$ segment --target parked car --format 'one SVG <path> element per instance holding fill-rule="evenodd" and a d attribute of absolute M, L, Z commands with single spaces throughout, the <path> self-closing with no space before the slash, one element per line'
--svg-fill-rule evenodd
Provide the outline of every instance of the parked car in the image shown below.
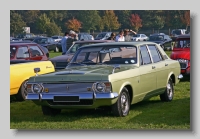
<path fill-rule="evenodd" d="M 150 34 L 150 36 L 157 35 L 167 35 L 164 33 L 152 33 L 154 34 Z"/>
<path fill-rule="evenodd" d="M 49 58 L 49 53 L 47 49 L 41 46 L 36 43 L 35 43 L 28 41 L 23 41 L 19 42 L 10 42 L 10 60 L 24 60 L 22 59 L 27 60 L 48 60 Z"/>
<path fill-rule="evenodd" d="M 158 44 L 165 50 L 172 50 L 171 44 L 172 40 L 169 35 L 162 35 L 158 34 L 160 35 L 153 35 L 149 36 L 149 37 L 148 41 L 157 43 Z"/>
<path fill-rule="evenodd" d="M 55 42 L 57 42 L 61 41 L 63 37 L 61 36 L 52 36 L 52 38 L 53 38 Z"/>
<path fill-rule="evenodd" d="M 15 60 L 16 61 L 11 61 L 11 63 L 14 62 L 14 64 L 11 64 L 10 67 L 10 96 L 15 96 L 18 101 L 24 101 L 26 97 L 27 93 L 25 89 L 27 81 L 30 77 L 35 75 L 35 73 L 33 71 L 34 68 L 40 68 L 41 72 L 41 74 L 50 73 L 48 72 L 53 72 L 55 71 L 54 67 L 50 61 L 37 61 L 37 62 L 25 60 L 24 61 L 22 60 L 19 61 Z M 18 64 L 15 62 L 19 62 Z"/>
<path fill-rule="evenodd" d="M 85 40 L 84 41 L 88 40 L 92 40 L 92 36 L 90 34 L 86 33 L 78 33 L 78 40 L 83 40 L 81 41 Z"/>
<path fill-rule="evenodd" d="M 185 29 L 173 29 L 171 32 L 171 36 L 174 37 L 179 36 L 177 35 L 182 35 L 187 34 L 187 30 Z"/>
<path fill-rule="evenodd" d="M 52 115 L 59 114 L 62 109 L 74 108 L 77 109 L 91 109 L 105 107 L 109 107 L 115 116 L 127 116 L 129 112 L 131 104 L 134 104 L 154 96 L 160 96 L 161 101 L 169 102 L 173 100 L 174 94 L 174 87 L 180 80 L 183 76 L 180 73 L 180 65 L 178 61 L 170 59 L 160 46 L 155 43 L 143 41 L 144 42 L 124 42 L 102 43 L 84 46 L 79 48 L 70 62 L 69 68 L 56 72 L 29 78 L 27 85 L 27 90 L 28 94 L 26 99 L 31 100 L 37 105 L 41 106 L 44 115 Z"/>
<path fill-rule="evenodd" d="M 103 33 L 99 33 L 95 38 L 95 40 L 106 40 L 110 37 L 112 32 L 101 32 Z"/>
<path fill-rule="evenodd" d="M 50 51 L 59 52 L 59 48 L 57 46 L 57 42 L 55 42 L 53 38 L 49 37 L 37 37 L 32 41 L 36 43 L 37 43 L 42 46 L 45 47 Z"/>
<path fill-rule="evenodd" d="M 173 50 L 170 56 L 170 58 L 175 60 L 179 61 L 181 68 L 181 72 L 182 74 L 186 74 L 190 75 L 190 34 L 187 34 L 183 35 L 179 35 L 176 39 L 176 41 L 175 41 Z"/>
<path fill-rule="evenodd" d="M 66 67 L 68 63 L 71 59 L 76 51 L 81 47 L 86 45 L 98 43 L 111 42 L 115 42 L 111 40 L 88 40 L 86 41 L 76 41 L 68 50 L 65 55 L 56 56 L 56 57 L 50 59 L 54 65 L 56 70 L 58 70 L 66 68 Z"/>
<path fill-rule="evenodd" d="M 133 41 L 144 41 L 148 40 L 148 37 L 144 34 L 135 34 L 132 38 Z"/>

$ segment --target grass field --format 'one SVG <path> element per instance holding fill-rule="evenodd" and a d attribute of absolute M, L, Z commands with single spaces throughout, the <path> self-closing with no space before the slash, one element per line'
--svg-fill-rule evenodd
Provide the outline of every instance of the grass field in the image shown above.
<path fill-rule="evenodd" d="M 191 128 L 190 125 L 190 77 L 185 77 L 175 88 L 175 93 L 174 98 L 172 102 L 161 102 L 159 96 L 150 99 L 131 106 L 130 112 L 128 116 L 124 117 L 115 117 L 108 111 L 98 109 L 96 110 L 76 110 L 72 109 L 66 110 L 62 110 L 61 114 L 54 117 L 48 116 L 44 116 L 42 113 L 41 107 L 36 105 L 31 101 L 17 102 L 13 100 L 10 104 L 10 129 L 134 129 L 138 130 L 145 129 L 158 129 L 169 130 L 173 129 L 180 130 L 188 130 Z M 53 52 L 49 54 L 52 57 L 62 54 Z M 171 51 L 167 51 L 167 54 L 170 55 Z"/>

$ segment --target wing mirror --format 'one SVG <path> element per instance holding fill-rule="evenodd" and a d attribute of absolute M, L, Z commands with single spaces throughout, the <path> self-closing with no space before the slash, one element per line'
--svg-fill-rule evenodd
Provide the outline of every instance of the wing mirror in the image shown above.
<path fill-rule="evenodd" d="M 40 72 L 40 68 L 34 68 L 34 74 L 35 72 L 37 77 L 38 76 L 38 72 Z"/>

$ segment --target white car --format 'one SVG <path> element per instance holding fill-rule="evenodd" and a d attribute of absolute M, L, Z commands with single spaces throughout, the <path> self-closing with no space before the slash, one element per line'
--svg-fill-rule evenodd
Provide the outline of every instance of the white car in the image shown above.
<path fill-rule="evenodd" d="M 133 36 L 132 40 L 135 41 L 147 41 L 148 39 L 148 37 L 144 34 L 137 34 Z"/>
<path fill-rule="evenodd" d="M 62 36 L 52 36 L 52 37 L 56 43 L 57 42 L 58 42 L 62 40 Z"/>

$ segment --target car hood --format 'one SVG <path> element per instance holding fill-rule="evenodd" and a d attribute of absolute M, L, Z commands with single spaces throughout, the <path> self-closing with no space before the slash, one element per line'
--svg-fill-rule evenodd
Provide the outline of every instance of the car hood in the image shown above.
<path fill-rule="evenodd" d="M 73 54 L 65 54 L 67 55 L 63 55 L 57 56 L 55 57 L 50 59 L 50 61 L 65 61 L 65 62 L 70 60 L 73 56 Z"/>
<path fill-rule="evenodd" d="M 97 81 L 106 80 L 106 82 L 109 78 L 109 75 L 112 74 L 113 68 L 113 66 L 109 65 L 93 65 L 91 66 L 79 66 L 68 69 L 61 70 L 56 72 L 45 74 L 37 76 L 34 76 L 29 79 L 29 82 L 64 82 L 68 81 L 73 82 L 80 82 Z M 120 67 L 120 69 L 116 69 L 114 74 L 120 72 L 131 69 L 138 68 L 136 65 L 128 65 L 122 64 L 124 65 L 119 65 Z"/>
<path fill-rule="evenodd" d="M 178 51 L 173 51 L 170 57 L 172 57 L 170 58 L 175 60 L 178 59 L 183 59 L 190 60 L 190 50 L 184 51 L 186 50 L 180 50 Z"/>

